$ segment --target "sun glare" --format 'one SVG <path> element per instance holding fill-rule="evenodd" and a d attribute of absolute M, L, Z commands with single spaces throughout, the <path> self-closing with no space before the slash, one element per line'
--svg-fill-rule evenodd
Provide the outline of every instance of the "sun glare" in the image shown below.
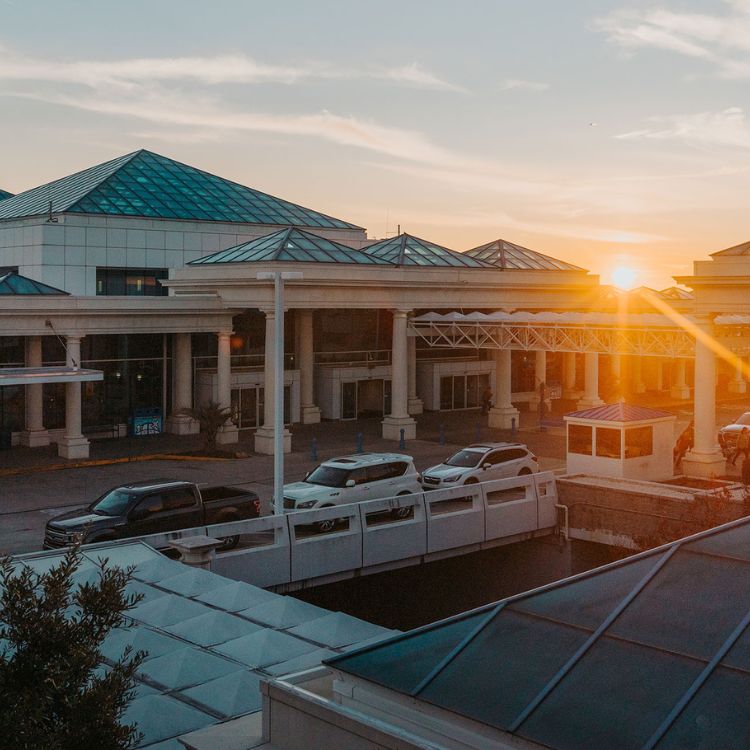
<path fill-rule="evenodd" d="M 624 266 L 617 266 L 612 272 L 612 281 L 614 285 L 623 290 L 628 290 L 633 288 L 636 284 L 638 274 L 636 270 L 630 267 Z"/>

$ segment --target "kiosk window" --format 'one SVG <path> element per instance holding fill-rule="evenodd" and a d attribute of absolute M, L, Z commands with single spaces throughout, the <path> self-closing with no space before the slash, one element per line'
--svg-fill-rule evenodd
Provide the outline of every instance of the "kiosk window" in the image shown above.
<path fill-rule="evenodd" d="M 568 424 L 568 452 L 577 454 L 592 455 L 592 426 L 580 425 Z"/>
<path fill-rule="evenodd" d="M 653 455 L 653 430 L 652 426 L 642 426 L 625 430 L 625 458 L 632 458 Z"/>
<path fill-rule="evenodd" d="M 618 459 L 621 458 L 621 431 L 617 429 L 598 427 L 596 431 L 596 455 L 600 457 L 614 458 Z"/>

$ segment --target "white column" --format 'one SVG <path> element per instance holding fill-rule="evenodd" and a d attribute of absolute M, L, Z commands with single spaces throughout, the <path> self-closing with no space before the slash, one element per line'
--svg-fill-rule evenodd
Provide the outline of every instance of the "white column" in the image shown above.
<path fill-rule="evenodd" d="M 416 435 L 416 422 L 408 414 L 408 353 L 407 330 L 407 310 L 393 310 L 392 350 L 391 377 L 392 386 L 391 407 L 391 414 L 386 416 L 382 423 L 382 438 L 393 440 L 400 440 L 400 430 L 403 429 L 405 439 L 414 439 Z"/>
<path fill-rule="evenodd" d="M 671 398 L 675 399 L 684 400 L 690 398 L 690 389 L 686 381 L 686 361 L 683 357 L 675 360 L 674 366 L 675 376 L 674 382 L 671 388 L 670 393 Z"/>
<path fill-rule="evenodd" d="M 231 407 L 231 331 L 222 331 L 217 334 L 218 343 L 217 348 L 217 403 L 222 407 L 227 408 Z M 221 444 L 234 443 L 238 441 L 238 428 L 229 418 L 218 432 L 217 442 Z"/>
<path fill-rule="evenodd" d="M 82 433 L 81 403 L 81 382 L 70 382 L 65 384 L 66 400 L 65 411 L 66 417 L 65 432 L 58 442 L 58 455 L 65 458 L 72 459 L 88 458 L 89 454 L 89 442 Z M 66 366 L 80 369 L 80 354 L 81 336 L 66 336 Z"/>
<path fill-rule="evenodd" d="M 726 468 L 725 461 L 717 441 L 716 418 L 716 360 L 714 352 L 701 339 L 696 339 L 695 350 L 694 427 L 694 446 L 682 460 L 682 469 L 685 475 L 695 477 L 713 477 L 723 474 Z M 696 321 L 702 331 L 708 335 L 713 337 L 713 328 L 711 319 L 705 316 Z"/>
<path fill-rule="evenodd" d="M 737 359 L 734 377 L 728 382 L 728 390 L 732 393 L 743 394 L 747 392 L 747 383 L 744 378 L 741 358 L 737 354 Z"/>
<path fill-rule="evenodd" d="M 408 401 L 407 408 L 410 415 L 423 414 L 423 401 L 418 397 L 417 390 L 417 362 L 416 341 L 416 337 L 407 337 L 408 347 Z"/>
<path fill-rule="evenodd" d="M 601 405 L 605 402 L 599 397 L 598 372 L 599 354 L 588 352 L 585 355 L 585 385 L 583 397 L 579 400 L 577 405 L 579 409 L 585 409 Z"/>
<path fill-rule="evenodd" d="M 656 388 L 657 392 L 662 392 L 665 390 L 664 379 L 664 360 L 660 357 L 656 362 Z"/>
<path fill-rule="evenodd" d="M 199 422 L 184 411 L 191 409 L 193 405 L 192 378 L 192 345 L 190 333 L 176 333 L 173 337 L 173 364 L 172 412 L 167 420 L 166 425 L 167 432 L 180 435 L 198 433 L 200 429 Z"/>
<path fill-rule="evenodd" d="M 490 428 L 505 429 L 511 429 L 515 418 L 515 426 L 519 427 L 519 411 L 512 405 L 511 380 L 511 349 L 496 349 L 495 354 L 496 371 L 495 376 L 495 395 L 494 406 L 490 409 L 488 423 Z"/>
<path fill-rule="evenodd" d="M 567 399 L 572 399 L 579 398 L 581 394 L 576 387 L 576 356 L 575 352 L 565 352 L 563 356 L 563 397 Z"/>
<path fill-rule="evenodd" d="M 321 419 L 321 412 L 314 400 L 314 343 L 313 310 L 301 309 L 297 311 L 297 341 L 299 362 L 300 378 L 301 422 L 305 424 L 319 423 Z"/>
<path fill-rule="evenodd" d="M 646 389 L 643 379 L 643 359 L 639 354 L 632 357 L 632 390 L 634 394 L 644 394 Z"/>
<path fill-rule="evenodd" d="M 546 351 L 542 350 L 535 351 L 535 393 L 529 404 L 530 410 L 534 411 L 538 410 L 539 400 L 539 390 L 540 384 L 545 383 L 547 379 L 546 372 L 546 363 L 547 365 Z M 550 408 L 550 401 L 546 395 L 545 404 L 548 412 Z"/>
<path fill-rule="evenodd" d="M 28 447 L 37 447 L 49 445 L 50 441 L 49 434 L 43 424 L 43 384 L 26 385 L 25 396 L 25 427 L 20 436 L 21 444 Z M 32 336 L 26 338 L 26 354 L 25 361 L 26 367 L 37 368 L 42 366 L 42 341 L 40 336 Z"/>
<path fill-rule="evenodd" d="M 266 316 L 264 362 L 264 400 L 263 425 L 256 430 L 254 441 L 254 448 L 257 453 L 268 455 L 274 455 L 274 402 L 276 385 L 275 380 L 275 370 L 274 361 L 276 348 L 275 343 L 275 314 L 274 309 L 264 311 Z M 283 431 L 284 453 L 291 453 L 291 436 L 286 427 Z"/>

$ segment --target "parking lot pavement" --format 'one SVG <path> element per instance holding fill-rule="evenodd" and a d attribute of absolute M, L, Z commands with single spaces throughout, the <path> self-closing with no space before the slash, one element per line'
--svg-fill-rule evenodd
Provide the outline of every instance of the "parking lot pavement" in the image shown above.
<path fill-rule="evenodd" d="M 264 509 L 269 507 L 273 491 L 273 456 L 254 455 L 249 458 L 219 461 L 175 461 L 163 460 L 136 462 L 39 472 L 0 477 L 0 555 L 40 550 L 46 521 L 67 509 L 87 504 L 113 486 L 139 480 L 184 479 L 203 485 L 229 484 L 239 486 L 259 493 Z M 419 471 L 440 462 L 464 444 L 443 445 L 428 440 L 409 441 L 405 452 L 413 456 Z M 288 482 L 301 480 L 316 464 L 307 452 L 296 452 L 285 456 L 285 478 Z M 564 460 L 558 457 L 541 455 L 540 466 L 544 471 L 564 468 Z M 397 443 L 373 439 L 365 446 L 372 451 L 398 451 Z M 320 451 L 318 461 L 352 451 Z"/>

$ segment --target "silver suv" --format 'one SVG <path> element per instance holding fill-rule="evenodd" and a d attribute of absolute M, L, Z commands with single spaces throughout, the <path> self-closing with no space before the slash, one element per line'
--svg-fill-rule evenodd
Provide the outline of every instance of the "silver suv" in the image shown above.
<path fill-rule="evenodd" d="M 365 453 L 331 459 L 322 463 L 307 475 L 303 481 L 284 485 L 284 513 L 289 512 L 340 505 L 421 492 L 418 474 L 411 456 L 393 453 Z"/>
<path fill-rule="evenodd" d="M 427 489 L 439 489 L 539 472 L 538 459 L 523 443 L 493 443 L 473 444 L 459 451 L 443 462 L 424 471 L 422 475 L 422 488 Z"/>

